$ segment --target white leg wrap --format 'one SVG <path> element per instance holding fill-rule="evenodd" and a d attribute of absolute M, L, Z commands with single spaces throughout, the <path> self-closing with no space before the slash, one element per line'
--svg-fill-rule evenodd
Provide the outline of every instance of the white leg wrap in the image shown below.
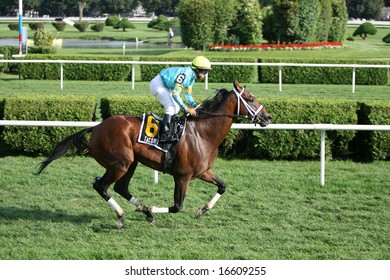
<path fill-rule="evenodd" d="M 131 203 L 137 207 L 140 205 L 139 201 L 134 197 L 133 196 L 130 200 Z"/>
<path fill-rule="evenodd" d="M 169 208 L 161 208 L 154 206 L 151 208 L 151 212 L 154 213 L 169 213 Z"/>
<path fill-rule="evenodd" d="M 218 193 L 208 202 L 207 206 L 209 210 L 210 209 L 213 208 L 213 207 L 217 201 L 218 201 L 221 196 L 222 195 Z"/>
<path fill-rule="evenodd" d="M 121 216 L 125 213 L 124 212 L 122 208 L 121 208 L 113 198 L 111 198 L 107 201 L 110 205 L 120 217 Z"/>

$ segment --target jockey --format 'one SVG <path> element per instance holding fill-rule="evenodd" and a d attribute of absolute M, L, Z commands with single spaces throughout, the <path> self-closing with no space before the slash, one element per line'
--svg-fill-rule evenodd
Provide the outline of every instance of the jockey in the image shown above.
<path fill-rule="evenodd" d="M 160 126 L 161 131 L 160 134 L 160 142 L 162 143 L 171 141 L 170 127 L 172 116 L 176 114 L 180 111 L 180 107 L 185 112 L 192 116 L 196 115 L 195 108 L 197 105 L 192 96 L 192 89 L 196 78 L 203 80 L 211 68 L 211 64 L 209 60 L 203 56 L 198 56 L 192 62 L 191 66 L 176 67 L 172 67 L 164 69 L 154 78 L 152 80 L 150 84 L 150 90 L 164 107 L 165 109 L 164 117 Z M 180 95 L 180 94 L 184 88 L 184 95 L 186 102 L 191 108 L 184 103 Z"/>

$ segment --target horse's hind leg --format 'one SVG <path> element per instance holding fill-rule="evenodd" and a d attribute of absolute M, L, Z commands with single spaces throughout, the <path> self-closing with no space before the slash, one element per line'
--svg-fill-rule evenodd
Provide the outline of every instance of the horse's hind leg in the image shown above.
<path fill-rule="evenodd" d="M 124 211 L 119 205 L 107 192 L 108 187 L 114 182 L 123 176 L 123 174 L 127 171 L 124 169 L 119 169 L 115 172 L 111 171 L 107 169 L 105 174 L 100 178 L 96 178 L 94 185 L 93 183 L 93 188 L 98 192 L 103 199 L 105 199 L 114 210 L 116 212 L 117 218 L 116 224 L 118 228 L 119 228 L 123 227 L 124 221 Z"/>
<path fill-rule="evenodd" d="M 147 221 L 151 223 L 155 222 L 154 221 L 153 215 L 145 205 L 140 203 L 137 198 L 136 198 L 129 192 L 128 187 L 130 181 L 133 175 L 138 164 L 137 160 L 130 165 L 130 166 L 126 174 L 119 180 L 115 183 L 114 188 L 115 192 L 116 192 L 129 201 L 136 207 L 136 211 L 139 211 L 144 213 L 147 217 Z"/>

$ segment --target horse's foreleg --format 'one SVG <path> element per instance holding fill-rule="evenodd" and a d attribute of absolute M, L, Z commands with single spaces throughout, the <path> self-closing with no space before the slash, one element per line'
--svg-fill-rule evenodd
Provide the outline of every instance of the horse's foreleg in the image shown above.
<path fill-rule="evenodd" d="M 185 195 L 187 191 L 190 179 L 190 178 L 179 176 L 181 177 L 175 177 L 174 201 L 174 205 L 171 207 L 162 207 L 162 208 L 154 206 L 150 208 L 151 213 L 176 213 L 181 211 L 183 206 Z"/>
<path fill-rule="evenodd" d="M 198 177 L 201 179 L 207 182 L 217 185 L 218 189 L 217 193 L 214 196 L 204 207 L 198 210 L 195 216 L 197 218 L 201 217 L 203 215 L 208 211 L 213 208 L 215 204 L 219 199 L 225 191 L 226 188 L 224 182 L 219 178 L 210 170 L 208 170 L 200 176 Z"/>

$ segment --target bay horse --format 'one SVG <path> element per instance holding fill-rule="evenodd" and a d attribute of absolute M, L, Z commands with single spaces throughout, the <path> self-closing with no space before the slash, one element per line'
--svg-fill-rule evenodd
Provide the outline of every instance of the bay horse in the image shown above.
<path fill-rule="evenodd" d="M 215 175 L 211 168 L 217 157 L 219 146 L 223 141 L 236 118 L 246 118 L 263 127 L 271 123 L 271 117 L 265 109 L 254 96 L 235 80 L 233 90 L 229 91 L 225 89 L 221 90 L 211 99 L 207 100 L 197 108 L 197 117 L 187 117 L 185 131 L 181 139 L 176 145 L 176 157 L 170 173 L 173 177 L 175 185 L 174 192 L 174 205 L 170 207 L 148 207 L 143 204 L 129 192 L 128 185 L 139 163 L 159 171 L 164 171 L 164 152 L 151 146 L 137 142 L 142 121 L 140 117 L 125 115 L 114 115 L 106 119 L 96 126 L 84 129 L 66 138 L 56 146 L 47 158 L 41 162 L 37 174 L 41 173 L 52 161 L 68 154 L 70 149 L 73 156 L 87 151 L 106 171 L 102 177 L 96 177 L 93 187 L 108 204 L 115 210 L 117 218 L 116 224 L 119 229 L 124 225 L 124 211 L 119 205 L 107 192 L 108 187 L 114 183 L 114 190 L 137 208 L 135 210 L 144 213 L 148 222 L 154 222 L 153 213 L 177 213 L 182 209 L 185 196 L 191 180 L 198 178 L 217 186 L 217 193 L 205 206 L 197 211 L 196 217 L 200 217 L 213 207 L 226 189 L 225 183 Z M 85 136 L 90 133 L 89 141 Z"/>

